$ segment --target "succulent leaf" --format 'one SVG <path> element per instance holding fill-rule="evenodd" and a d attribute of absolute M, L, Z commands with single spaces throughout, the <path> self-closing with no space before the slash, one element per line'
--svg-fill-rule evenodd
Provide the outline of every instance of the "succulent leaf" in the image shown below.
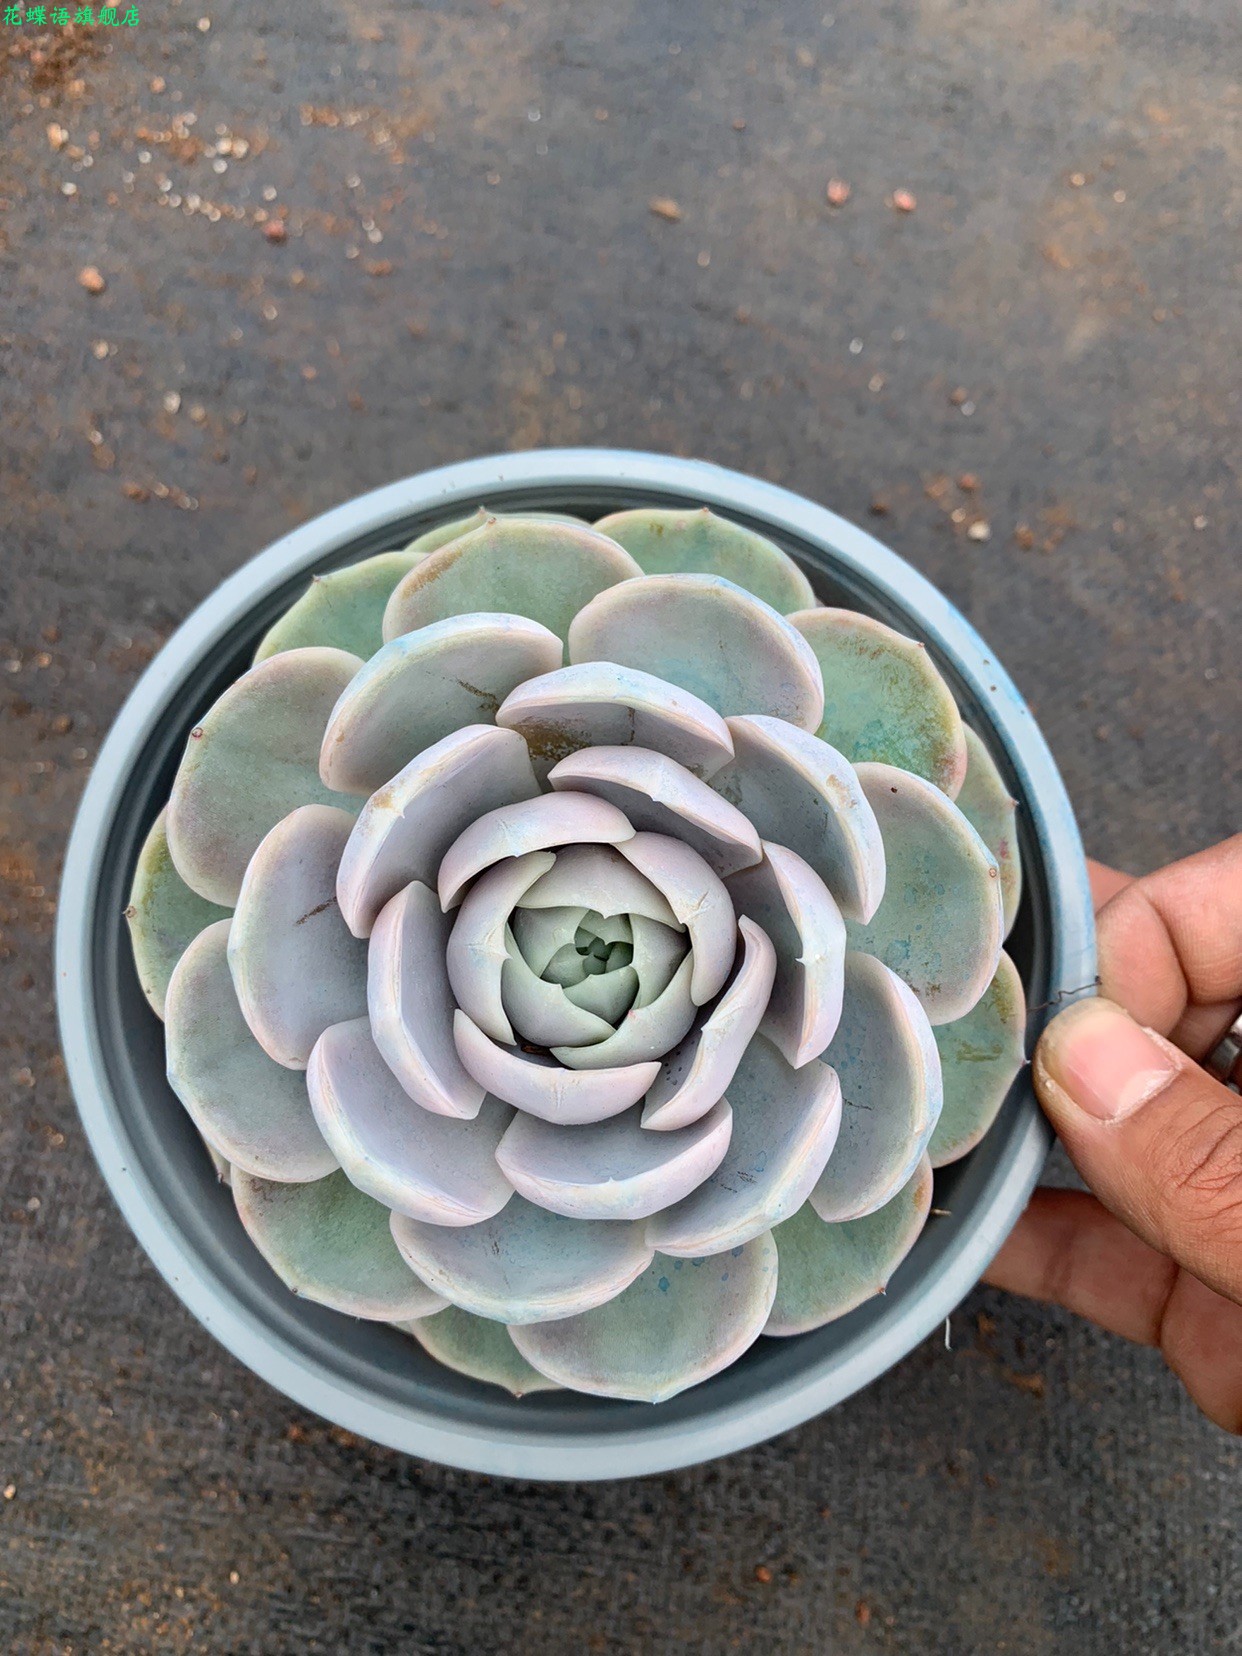
<path fill-rule="evenodd" d="M 693 965 L 690 993 L 694 1006 L 702 1006 L 719 994 L 732 968 L 736 952 L 736 928 L 733 907 L 724 883 L 694 849 L 678 840 L 664 835 L 642 832 L 620 845 L 621 853 L 662 893 L 678 922 L 689 932 Z"/>
<path fill-rule="evenodd" d="M 742 916 L 738 924 L 744 952 L 732 980 L 703 1022 L 664 1057 L 662 1068 L 645 1097 L 642 1128 L 659 1132 L 680 1129 L 701 1118 L 727 1091 L 764 1014 L 777 972 L 776 954 L 768 935 L 750 919 Z"/>
<path fill-rule="evenodd" d="M 637 979 L 637 989 L 633 1004 L 635 1008 L 643 1008 L 662 994 L 682 962 L 690 945 L 685 929 L 678 924 L 675 929 L 648 918 L 635 911 L 629 916 L 633 939 L 631 947 L 631 966 Z M 694 986 L 692 981 L 692 1000 L 694 996 Z"/>
<path fill-rule="evenodd" d="M 168 988 L 166 1042 L 168 1081 L 214 1154 L 256 1176 L 279 1182 L 316 1180 L 332 1172 L 338 1162 L 316 1125 L 303 1076 L 271 1059 L 251 1034 L 237 1001 L 227 957 L 230 922 L 224 918 L 202 931 L 182 954 Z"/>
<path fill-rule="evenodd" d="M 774 946 L 775 976 L 759 1028 L 795 1070 L 824 1052 L 832 1039 L 840 1019 L 844 988 L 845 926 L 838 907 L 824 883 L 806 861 L 788 848 L 764 841 L 764 862 L 732 877 L 727 883 L 736 911 L 761 926 Z"/>
<path fill-rule="evenodd" d="M 378 1051 L 367 1017 L 332 1026 L 318 1039 L 308 1067 L 307 1084 L 316 1123 L 351 1183 L 389 1209 L 442 1226 L 472 1225 L 493 1216 L 510 1198 L 513 1190 L 497 1163 L 496 1153 L 513 1112 L 496 1099 L 485 1099 L 477 1115 L 467 1121 L 429 1112 L 412 1101 Z"/>
<path fill-rule="evenodd" d="M 876 911 L 885 889 L 886 848 L 873 810 L 852 767 L 833 747 L 779 719 L 756 715 L 728 719 L 737 756 L 711 779 L 711 786 L 751 821 L 760 836 L 794 850 L 820 876 L 846 918 L 866 919 Z"/>
<path fill-rule="evenodd" d="M 648 1221 L 647 1240 L 661 1254 L 683 1257 L 714 1256 L 750 1241 L 799 1209 L 832 1157 L 842 1116 L 842 1089 L 834 1069 L 817 1061 L 794 1071 L 771 1043 L 757 1035 L 747 1048 L 728 1087 L 735 1120 L 730 1144 L 717 1169 L 678 1203 L 666 1207 Z"/>
<path fill-rule="evenodd" d="M 637 914 L 671 929 L 680 925 L 663 894 L 612 846 L 574 844 L 557 850 L 553 868 L 524 894 L 518 904 L 523 911 L 581 905 L 604 916 Z"/>
<path fill-rule="evenodd" d="M 642 1223 L 566 1219 L 515 1195 L 499 1214 L 477 1225 L 452 1229 L 392 1215 L 392 1235 L 409 1268 L 452 1303 L 477 1315 L 513 1325 L 574 1316 L 619 1294 L 647 1267 L 652 1255 L 644 1240 Z"/>
<path fill-rule="evenodd" d="M 634 829 L 620 810 L 603 800 L 583 793 L 564 792 L 542 795 L 497 807 L 476 817 L 449 846 L 440 863 L 438 878 L 439 899 L 446 912 L 457 905 L 470 881 L 484 869 L 501 860 L 568 844 L 616 844 L 633 836 Z"/>
<path fill-rule="evenodd" d="M 311 1183 L 272 1183 L 234 1168 L 232 1194 L 244 1228 L 268 1264 L 294 1293 L 356 1318 L 386 1322 L 405 1321 L 434 1314 L 448 1303 L 410 1271 L 391 1238 L 388 1209 L 354 1187 L 340 1170 Z"/>
<path fill-rule="evenodd" d="M 863 1217 L 841 1223 L 825 1223 L 809 1202 L 773 1231 L 779 1259 L 777 1292 L 764 1333 L 770 1336 L 787 1336 L 808 1332 L 832 1322 L 886 1289 L 893 1273 L 910 1251 L 927 1221 L 933 1189 L 932 1164 L 923 1156 L 907 1183 L 882 1207 Z"/>
<path fill-rule="evenodd" d="M 486 1091 L 463 1065 L 451 1033 L 455 1004 L 445 959 L 452 921 L 442 913 L 432 889 L 415 880 L 386 904 L 373 930 L 368 953 L 367 978 L 368 1009 L 376 1045 L 410 1099 L 432 1113 L 466 1119 L 477 1117 Z"/>
<path fill-rule="evenodd" d="M 622 1399 L 661 1402 L 727 1368 L 756 1340 L 769 1313 L 776 1286 L 776 1250 L 769 1233 L 725 1254 L 697 1260 L 656 1257 L 631 1286 L 604 1305 L 570 1318 L 514 1329 L 514 1345 L 540 1372 L 574 1390 Z"/>
<path fill-rule="evenodd" d="M 329 719 L 321 748 L 320 775 L 326 785 L 343 793 L 369 795 L 389 781 L 399 769 L 436 742 L 466 726 L 490 722 L 509 692 L 535 674 L 545 674 L 560 663 L 563 648 L 558 638 L 536 622 L 517 616 L 492 614 L 454 616 L 398 638 L 379 649 L 344 690 Z"/>
<path fill-rule="evenodd" d="M 924 645 L 867 616 L 844 609 L 813 608 L 789 618 L 813 649 L 824 679 L 824 713 L 818 734 L 853 763 L 879 761 L 926 778 L 955 798 L 966 773 L 967 758 L 962 722 L 953 696 Z"/>
<path fill-rule="evenodd" d="M 962 1018 L 934 1029 L 943 1074 L 944 1107 L 928 1147 L 932 1166 L 938 1168 L 960 1159 L 978 1144 L 995 1119 L 1025 1060 L 1026 1003 L 1020 976 L 1009 955 L 1002 950 L 996 975 L 978 1003 Z"/>
<path fill-rule="evenodd" d="M 554 1057 L 573 1071 L 599 1071 L 661 1058 L 686 1036 L 694 1020 L 697 1009 L 691 991 L 695 961 L 688 953 L 664 990 L 643 1007 L 633 1006 L 614 1033 L 594 1044 L 582 1046 L 555 1045 L 551 1050 Z"/>
<path fill-rule="evenodd" d="M 877 956 L 913 988 L 933 1024 L 955 1021 L 976 1003 L 995 975 L 1003 937 L 1003 907 L 997 864 L 977 832 L 943 792 L 923 779 L 886 765 L 866 764 L 857 767 L 858 780 L 879 824 L 885 850 L 887 873 L 884 899 L 865 925 L 846 917 L 849 947 Z"/>
<path fill-rule="evenodd" d="M 421 558 L 481 527 L 496 515 L 480 505 L 468 516 L 453 519 L 425 531 L 409 543 L 405 550 Z"/>
<path fill-rule="evenodd" d="M 226 1187 L 231 1187 L 232 1181 L 232 1170 L 231 1165 L 226 1158 L 217 1151 L 200 1133 L 203 1145 L 207 1152 L 217 1176 L 218 1181 Z"/>
<path fill-rule="evenodd" d="M 189 943 L 209 926 L 229 916 L 231 909 L 205 900 L 192 890 L 176 871 L 167 842 L 165 809 L 155 819 L 138 856 L 125 917 L 128 923 L 136 970 L 143 992 L 156 1015 L 163 1019 L 166 993 L 173 970 Z"/>
<path fill-rule="evenodd" d="M 632 965 L 623 963 L 597 975 L 584 977 L 579 983 L 564 986 L 564 995 L 572 1004 L 604 1020 L 612 1028 L 618 1026 L 629 1010 L 637 1006 L 641 983 L 638 974 Z M 551 1045 L 582 1045 L 582 1041 L 562 1038 Z M 648 1005 L 657 996 L 649 995 L 641 1004 Z"/>
<path fill-rule="evenodd" d="M 228 959 L 243 1016 L 260 1045 L 275 1061 L 292 1069 L 304 1069 L 316 1040 L 330 1024 L 361 1015 L 366 1009 L 366 948 L 349 933 L 336 902 L 336 870 L 354 824 L 349 812 L 319 804 L 298 807 L 272 829 L 253 855 L 243 880 L 228 939 Z"/>
<path fill-rule="evenodd" d="M 519 615 L 540 622 L 563 640 L 575 615 L 600 591 L 641 573 L 637 564 L 618 544 L 590 527 L 539 520 L 491 518 L 477 529 L 433 551 L 414 566 L 393 592 L 384 616 L 384 641 L 455 615 L 483 611 Z"/>
<path fill-rule="evenodd" d="M 959 809 L 976 830 L 997 862 L 1002 893 L 1005 936 L 1011 931 L 1020 905 L 1022 890 L 1022 876 L 1016 821 L 1017 806 L 984 742 L 970 726 L 964 726 L 967 760 L 966 776 L 955 802 Z"/>
<path fill-rule="evenodd" d="M 580 1219 L 637 1220 L 653 1215 L 696 1188 L 719 1165 L 729 1146 L 733 1113 L 723 1098 L 699 1120 L 676 1131 L 656 1134 L 642 1130 L 637 1107 L 604 1123 L 575 1127 L 558 1127 L 519 1112 L 510 1126 L 496 1155 L 499 1165 L 522 1197 L 552 1212 Z"/>
<path fill-rule="evenodd" d="M 784 614 L 811 606 L 816 601 L 809 581 L 792 559 L 770 540 L 702 507 L 696 510 L 634 509 L 614 513 L 598 521 L 596 527 L 622 545 L 636 560 L 645 574 L 696 573 L 726 577 Z"/>
<path fill-rule="evenodd" d="M 342 913 L 355 936 L 368 937 L 381 908 L 413 878 L 434 887 L 444 854 L 478 813 L 537 796 L 539 790 L 521 737 L 492 725 L 474 725 L 443 738 L 408 763 L 365 803 L 341 860 L 336 890 Z"/>
<path fill-rule="evenodd" d="M 665 755 L 638 747 L 613 746 L 584 749 L 558 762 L 547 776 L 553 790 L 575 790 L 605 799 L 622 811 L 634 829 L 674 836 L 698 852 L 722 878 L 759 861 L 761 853 L 757 832 L 744 815 L 721 798 L 709 785 Z"/>
<path fill-rule="evenodd" d="M 508 921 L 517 900 L 554 864 L 554 855 L 547 851 L 535 851 L 501 861 L 483 872 L 470 888 L 453 921 L 446 950 L 447 971 L 454 999 L 492 1038 L 512 1045 L 515 1037 L 504 1008 L 501 988 L 503 972 L 510 955 L 507 943 Z"/>
<path fill-rule="evenodd" d="M 562 1389 L 532 1367 L 518 1352 L 504 1324 L 450 1306 L 428 1317 L 397 1325 L 415 1338 L 428 1354 L 445 1366 L 470 1378 L 501 1387 L 516 1397 Z"/>
<path fill-rule="evenodd" d="M 453 1032 L 461 1062 L 484 1090 L 541 1119 L 566 1125 L 600 1121 L 621 1113 L 644 1095 L 659 1069 L 657 1061 L 639 1062 L 599 1069 L 572 1070 L 550 1058 L 509 1049 L 491 1040 L 459 1008 L 454 1015 Z"/>
<path fill-rule="evenodd" d="M 861 1217 L 886 1204 L 909 1178 L 930 1139 L 942 1108 L 942 1081 L 938 1052 L 929 1021 L 917 998 L 900 978 L 872 956 L 846 953 L 844 1010 L 836 1035 L 824 1056 L 839 1075 L 843 1103 L 841 1129 L 835 1150 L 809 1198 L 822 1220 L 837 1222 Z"/>
<path fill-rule="evenodd" d="M 571 514 L 533 511 L 510 513 L 493 512 L 481 505 L 469 516 L 447 522 L 425 532 L 409 544 L 405 551 L 423 556 L 459 539 L 493 520 L 506 521 L 513 519 L 532 520 L 566 524 L 583 525 L 587 521 Z"/>
<path fill-rule="evenodd" d="M 590 661 L 559 669 L 520 685 L 507 697 L 495 716 L 498 724 L 520 731 L 531 750 L 532 760 L 541 779 L 556 762 L 583 748 L 632 744 L 664 754 L 704 779 L 732 757 L 732 741 L 721 715 L 696 696 L 646 672 L 605 661 Z"/>
<path fill-rule="evenodd" d="M 631 1001 L 637 985 L 626 982 L 619 986 L 624 1003 L 612 1018 L 607 1015 L 611 1003 L 606 993 L 594 997 L 601 1010 L 597 1012 L 570 995 L 570 988 L 605 984 L 620 973 L 607 973 L 588 978 L 576 986 L 564 986 L 536 975 L 521 955 L 512 931 L 507 934 L 514 944 L 502 968 L 503 1009 L 522 1040 L 551 1049 L 559 1045 L 577 1046 L 602 1041 L 613 1035 L 615 1023 Z M 468 1014 L 473 1015 L 467 1002 L 459 996 L 459 1003 Z M 494 1039 L 504 1039 L 486 1026 L 481 1024 Z"/>
<path fill-rule="evenodd" d="M 356 656 L 327 647 L 291 650 L 259 663 L 229 687 L 193 730 L 173 785 L 166 818 L 168 845 L 178 873 L 204 899 L 225 906 L 235 906 L 249 860 L 269 830 L 300 805 L 318 803 L 356 809 L 353 801 L 325 787 L 318 774 L 319 749 L 332 706 L 362 663 Z"/>
<path fill-rule="evenodd" d="M 516 944 L 528 966 L 541 977 L 555 956 L 564 948 L 574 946 L 577 932 L 589 910 L 589 905 L 584 903 L 578 906 L 568 904 L 534 908 L 521 904 L 510 915 L 510 924 Z M 548 853 L 533 855 L 554 855 Z"/>
<path fill-rule="evenodd" d="M 822 680 L 817 662 L 801 634 L 776 610 L 731 581 L 713 575 L 649 575 L 608 588 L 580 610 L 569 629 L 570 662 L 607 661 L 648 672 L 695 695 L 720 714 L 770 713 L 813 732 L 822 718 Z"/>
<path fill-rule="evenodd" d="M 383 613 L 393 590 L 422 554 L 411 548 L 386 552 L 313 578 L 306 592 L 277 620 L 260 641 L 253 658 L 256 664 L 279 653 L 303 647 L 333 647 L 365 660 L 381 647 Z"/>

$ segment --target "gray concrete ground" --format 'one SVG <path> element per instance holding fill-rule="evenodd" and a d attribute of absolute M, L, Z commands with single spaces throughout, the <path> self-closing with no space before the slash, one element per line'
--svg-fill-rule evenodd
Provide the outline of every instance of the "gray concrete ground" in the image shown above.
<path fill-rule="evenodd" d="M 582 1490 L 498 1484 L 382 1452 L 301 1414 L 229 1359 L 166 1291 L 122 1225 L 89 1159 L 56 1053 L 49 944 L 61 850 L 83 779 L 112 714 L 163 637 L 220 578 L 289 525 L 390 477 L 483 450 L 600 442 L 700 454 L 786 483 L 873 527 L 945 588 L 986 634 L 1036 705 L 1097 853 L 1138 871 L 1222 837 L 1242 820 L 1237 738 L 1242 582 L 1232 490 L 1238 419 L 1239 14 L 1232 0 L 785 0 L 785 4 L 465 0 L 417 5 L 160 0 L 131 29 L 0 27 L 0 756 L 0 1035 L 4 1105 L 0 1125 L 0 1638 L 15 1652 L 705 1652 L 1221 1652 L 1242 1650 L 1238 1446 L 1202 1422 L 1155 1359 L 1046 1309 L 978 1291 L 955 1318 L 953 1351 L 931 1340 L 862 1397 L 777 1442 L 679 1476 Z"/>

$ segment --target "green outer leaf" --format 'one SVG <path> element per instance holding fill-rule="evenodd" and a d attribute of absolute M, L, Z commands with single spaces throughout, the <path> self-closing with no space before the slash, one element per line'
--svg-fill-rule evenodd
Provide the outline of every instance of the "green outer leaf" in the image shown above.
<path fill-rule="evenodd" d="M 388 1209 L 356 1189 L 341 1171 L 307 1184 L 275 1184 L 233 1169 L 233 1195 L 242 1224 L 269 1265 L 295 1293 L 349 1315 L 375 1321 L 403 1321 L 433 1314 L 445 1302 L 418 1278 L 402 1258 L 391 1236 Z"/>
<path fill-rule="evenodd" d="M 569 630 L 569 658 L 572 665 L 599 659 L 639 670 L 690 692 L 722 716 L 755 713 L 778 716 L 810 732 L 818 727 L 823 709 L 821 674 L 813 652 L 791 621 L 727 577 L 678 573 L 625 580 L 596 596 L 576 615 Z"/>
<path fill-rule="evenodd" d="M 625 547 L 646 574 L 697 573 L 725 576 L 783 613 L 807 608 L 816 602 L 810 582 L 793 560 L 770 540 L 702 507 L 696 510 L 638 509 L 619 512 L 599 520 L 595 526 Z"/>
<path fill-rule="evenodd" d="M 884 762 L 932 781 L 952 798 L 958 793 L 967 767 L 963 728 L 956 702 L 924 645 L 861 613 L 819 606 L 789 618 L 811 647 L 824 677 L 824 713 L 817 734 L 855 764 L 867 761 Z"/>
<path fill-rule="evenodd" d="M 563 640 L 574 617 L 598 592 L 641 573 L 636 563 L 618 544 L 588 526 L 530 519 L 492 518 L 475 530 L 439 548 L 410 570 L 393 592 L 384 617 L 384 641 L 454 615 L 478 612 L 513 613 L 540 622 Z"/>
<path fill-rule="evenodd" d="M 532 511 L 512 513 L 494 513 L 481 505 L 469 516 L 453 520 L 428 530 L 406 546 L 406 552 L 424 556 L 480 527 L 493 517 L 502 519 L 517 518 L 574 524 L 585 524 L 586 520 L 571 514 Z"/>
<path fill-rule="evenodd" d="M 382 619 L 387 602 L 397 584 L 423 554 L 409 549 L 385 552 L 321 576 L 314 576 L 307 591 L 277 620 L 260 641 L 253 658 L 256 663 L 291 649 L 310 646 L 329 646 L 345 650 L 366 661 L 382 644 Z"/>
<path fill-rule="evenodd" d="M 983 741 L 970 726 L 964 726 L 967 755 L 966 776 L 956 800 L 957 806 L 976 829 L 998 863 L 1004 908 L 1005 936 L 1012 929 L 1021 900 L 1022 874 L 1016 824 L 1017 802 L 1012 798 L 995 762 Z"/>
<path fill-rule="evenodd" d="M 835 1224 L 823 1222 L 808 1203 L 772 1232 L 779 1260 L 777 1292 L 764 1333 L 779 1336 L 808 1332 L 841 1317 L 885 1289 L 893 1272 L 911 1250 L 929 1214 L 933 1183 L 930 1161 L 924 1156 L 908 1183 L 882 1208 L 862 1218 Z"/>
<path fill-rule="evenodd" d="M 1025 1059 L 1026 1002 L 1020 975 L 1010 957 L 1002 950 L 996 976 L 977 1005 L 962 1018 L 933 1030 L 941 1061 L 944 1091 L 943 1110 L 928 1147 L 933 1167 L 941 1167 L 961 1158 L 977 1145 L 993 1123 Z"/>
<path fill-rule="evenodd" d="M 425 556 L 481 526 L 487 521 L 489 515 L 481 505 L 469 516 L 452 520 L 428 530 L 410 542 L 405 550 L 419 557 Z"/>
<path fill-rule="evenodd" d="M 771 1233 L 764 1233 L 740 1247 L 705 1259 L 673 1259 L 657 1254 L 644 1273 L 612 1300 L 573 1317 L 515 1328 L 512 1335 L 519 1350 L 545 1374 L 572 1389 L 590 1394 L 652 1402 L 662 1402 L 728 1367 L 756 1340 L 767 1318 L 776 1287 L 777 1257 Z"/>
<path fill-rule="evenodd" d="M 472 1379 L 502 1387 L 516 1397 L 561 1389 L 555 1382 L 542 1375 L 521 1356 L 504 1324 L 450 1306 L 432 1316 L 395 1325 L 415 1338 L 428 1354 L 447 1367 Z"/>
<path fill-rule="evenodd" d="M 155 1012 L 162 1020 L 168 984 L 175 966 L 191 941 L 210 925 L 229 916 L 232 910 L 202 898 L 183 881 L 171 859 L 165 825 L 166 811 L 159 812 L 139 854 L 125 916 L 129 926 L 135 965 L 143 992 Z"/>
<path fill-rule="evenodd" d="M 226 957 L 231 922 L 225 918 L 198 935 L 181 958 L 171 980 L 167 1000 L 166 1056 L 168 1081 L 210 1148 L 232 1165 L 273 1182 L 303 1183 L 325 1177 L 336 1168 L 337 1159 L 316 1125 L 303 1074 L 281 1066 L 264 1052 L 243 1020 Z"/>
<path fill-rule="evenodd" d="M 166 825 L 170 849 L 180 875 L 206 900 L 235 905 L 250 858 L 268 832 L 294 809 L 309 803 L 334 804 L 356 815 L 360 801 L 324 787 L 319 774 L 319 754 L 329 715 L 342 691 L 362 664 L 356 656 L 328 647 L 283 652 L 256 665 L 227 688 L 191 733 L 173 784 Z"/>
<path fill-rule="evenodd" d="M 1003 936 L 1003 909 L 997 864 L 976 830 L 940 789 L 921 777 L 878 763 L 861 763 L 855 771 L 880 826 L 887 858 L 884 900 L 865 925 L 846 919 L 849 948 L 876 956 L 916 991 L 933 1025 L 962 1018 L 983 994 L 995 973 Z"/>

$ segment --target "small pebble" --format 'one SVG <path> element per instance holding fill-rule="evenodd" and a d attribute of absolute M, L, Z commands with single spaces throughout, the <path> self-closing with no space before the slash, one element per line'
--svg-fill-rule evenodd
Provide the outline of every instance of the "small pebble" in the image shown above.
<path fill-rule="evenodd" d="M 968 538 L 976 542 L 985 542 L 991 538 L 991 526 L 986 520 L 977 520 L 969 525 L 967 532 Z"/>
<path fill-rule="evenodd" d="M 89 294 L 96 296 L 102 294 L 106 287 L 106 280 L 97 267 L 87 266 L 80 271 L 78 277 L 79 285 Z"/>
<path fill-rule="evenodd" d="M 679 222 L 683 217 L 682 209 L 674 198 L 656 197 L 649 201 L 649 211 L 654 215 L 671 222 Z"/>
<path fill-rule="evenodd" d="M 843 207 L 851 196 L 851 186 L 846 182 L 836 178 L 829 180 L 826 191 L 826 198 L 829 205 L 833 207 Z"/>
<path fill-rule="evenodd" d="M 917 199 L 913 192 L 903 188 L 893 192 L 892 201 L 893 207 L 898 211 L 905 213 L 913 213 L 917 207 Z"/>

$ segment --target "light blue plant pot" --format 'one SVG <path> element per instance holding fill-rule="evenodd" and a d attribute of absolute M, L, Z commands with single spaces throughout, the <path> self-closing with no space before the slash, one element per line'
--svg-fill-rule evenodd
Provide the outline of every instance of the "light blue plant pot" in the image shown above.
<path fill-rule="evenodd" d="M 1031 1045 L 1053 1008 L 1085 990 L 1095 977 L 1094 929 L 1083 851 L 1064 785 L 1027 705 L 974 628 L 921 575 L 867 533 L 795 494 L 704 462 L 622 451 L 575 449 L 490 457 L 427 472 L 354 499 L 285 536 L 230 577 L 188 618 L 144 673 L 104 744 L 80 807 L 62 879 L 56 947 L 62 1041 L 78 1109 L 101 1170 L 135 1235 L 183 1303 L 235 1356 L 289 1397 L 353 1432 L 418 1456 L 478 1471 L 531 1479 L 598 1479 L 654 1473 L 710 1459 L 780 1433 L 839 1403 L 894 1364 L 938 1326 L 975 1284 L 1030 1196 L 1052 1140 L 1024 1070 L 985 1142 L 963 1161 L 937 1175 L 934 1218 L 884 1294 L 823 1330 L 794 1338 L 759 1341 L 732 1369 L 664 1404 L 619 1403 L 563 1392 L 518 1399 L 447 1370 L 391 1327 L 354 1321 L 290 1295 L 249 1242 L 192 1126 L 165 1079 L 163 1032 L 139 989 L 123 919 L 134 862 L 197 718 L 247 665 L 259 637 L 312 575 L 385 549 L 475 507 L 568 510 L 591 518 L 638 503 L 709 506 L 771 536 L 802 563 L 822 600 L 866 611 L 926 642 L 955 691 L 964 714 L 987 738 L 1018 801 L 1026 895 L 1009 947 L 1027 984 Z"/>

